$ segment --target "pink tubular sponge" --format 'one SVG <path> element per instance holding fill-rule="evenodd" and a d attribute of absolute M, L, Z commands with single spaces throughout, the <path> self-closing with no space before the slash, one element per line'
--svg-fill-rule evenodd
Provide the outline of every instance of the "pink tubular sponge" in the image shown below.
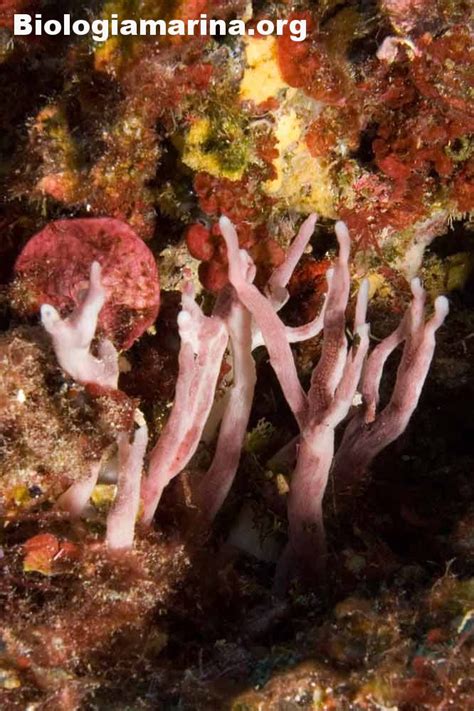
<path fill-rule="evenodd" d="M 449 306 L 446 297 L 437 297 L 434 316 L 425 323 L 424 312 L 425 294 L 418 279 L 412 281 L 413 301 L 401 324 L 394 333 L 377 346 L 369 357 L 369 326 L 366 320 L 368 301 L 368 282 L 363 280 L 359 289 L 353 332 L 353 344 L 349 345 L 346 333 L 346 313 L 350 292 L 350 238 L 346 225 L 340 222 L 335 225 L 340 252 L 334 266 L 327 274 L 328 291 L 323 311 L 323 336 L 321 357 L 314 369 L 308 394 L 302 390 L 289 344 L 290 334 L 271 305 L 271 299 L 262 295 L 251 281 L 252 265 L 248 254 L 239 248 L 235 229 L 227 218 L 221 218 L 220 226 L 229 252 L 229 278 L 239 300 L 250 312 L 268 350 L 270 361 L 300 429 L 300 435 L 296 465 L 292 476 L 288 501 L 289 543 L 280 562 L 278 576 L 284 586 L 295 567 L 314 580 L 324 571 L 326 556 L 326 541 L 323 517 L 323 500 L 332 466 L 336 491 L 347 491 L 362 478 L 376 455 L 404 431 L 417 405 L 435 349 L 435 334 L 448 314 Z M 405 344 L 392 397 L 383 410 L 377 415 L 378 391 L 384 365 L 391 352 L 403 341 Z M 362 400 L 361 408 L 350 420 L 339 448 L 335 454 L 335 429 L 349 414 L 359 392 Z"/>
<path fill-rule="evenodd" d="M 367 318 L 369 283 L 363 279 L 359 286 L 351 342 L 347 335 L 346 313 L 350 295 L 350 235 L 344 222 L 335 224 L 340 253 L 327 274 L 327 293 L 321 312 L 313 321 L 299 328 L 288 328 L 277 314 L 288 298 L 287 284 L 314 231 L 316 215 L 306 219 L 288 252 L 286 260 L 275 270 L 263 294 L 254 283 L 257 269 L 247 251 L 240 248 L 235 228 L 225 216 L 219 222 L 227 248 L 230 282 L 219 293 L 212 314 L 207 316 L 196 302 L 192 284 L 185 283 L 178 323 L 181 342 L 175 397 L 170 415 L 150 455 L 147 474 L 141 479 L 149 432 L 140 412 L 135 413 L 138 427 L 134 433 L 119 433 L 117 440 L 117 498 L 107 520 L 107 544 L 113 551 L 132 547 L 141 496 L 143 507 L 142 523 L 150 526 L 165 487 L 185 469 L 198 448 L 213 407 L 224 355 L 229 347 L 232 383 L 217 422 L 219 428 L 213 461 L 193 490 L 194 500 L 204 519 L 210 524 L 221 507 L 231 487 L 238 468 L 255 392 L 256 374 L 253 350 L 263 344 L 300 430 L 288 501 L 289 541 L 277 569 L 277 587 L 285 587 L 296 570 L 314 581 L 324 573 L 327 552 L 322 504 L 331 471 L 336 494 L 349 494 L 364 476 L 377 454 L 403 433 L 417 405 L 434 354 L 435 335 L 450 310 L 445 297 L 436 298 L 433 316 L 425 322 L 425 293 L 418 278 L 412 281 L 412 302 L 398 328 L 370 352 L 370 330 Z M 91 349 L 95 331 L 112 298 L 106 283 L 107 268 L 113 275 L 126 272 L 125 292 L 132 294 L 131 274 L 126 271 L 130 253 L 112 263 L 91 263 L 86 291 L 78 292 L 72 313 L 63 319 L 52 303 L 41 306 L 42 323 L 51 336 L 57 359 L 64 371 L 79 382 L 117 388 L 118 354 L 111 340 L 99 339 L 96 356 Z M 299 380 L 291 344 L 309 339 L 322 332 L 322 350 L 306 393 Z M 58 502 L 73 515 L 81 514 L 99 477 L 101 466 L 93 465 L 89 477 L 68 489 Z M 405 343 L 391 398 L 379 412 L 379 389 L 386 360 L 400 344 Z M 335 430 L 349 418 L 339 449 L 335 449 Z M 55 271 L 63 259 L 64 255 L 52 259 Z M 29 262 L 23 253 L 18 269 Z M 33 243 L 29 256 L 38 254 Z"/>

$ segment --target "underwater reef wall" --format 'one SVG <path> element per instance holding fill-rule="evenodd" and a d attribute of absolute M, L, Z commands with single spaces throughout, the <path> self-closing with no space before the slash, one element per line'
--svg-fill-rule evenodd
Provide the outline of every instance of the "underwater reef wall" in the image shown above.
<path fill-rule="evenodd" d="M 0 3 L 0 694 L 1 709 L 339 709 L 472 710 L 474 463 L 474 313 L 472 9 L 465 0 L 305 0 L 273 2 L 238 0 L 9 0 Z M 177 22 L 240 22 L 244 33 L 91 37 L 14 33 L 14 13 L 38 13 L 44 22 L 59 20 Z"/>

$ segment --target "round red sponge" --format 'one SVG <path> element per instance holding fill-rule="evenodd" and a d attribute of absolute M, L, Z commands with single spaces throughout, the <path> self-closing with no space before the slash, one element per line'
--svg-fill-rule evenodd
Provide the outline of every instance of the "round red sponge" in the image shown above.
<path fill-rule="evenodd" d="M 99 317 L 99 330 L 120 349 L 128 349 L 156 319 L 160 302 L 160 292 L 158 270 L 152 252 L 127 224 L 112 218 L 86 218 L 55 221 L 49 224 L 26 244 L 15 265 L 15 270 L 25 296 L 22 300 L 23 312 L 35 313 L 43 303 L 51 304 L 65 317 L 75 308 L 88 285 L 91 263 L 98 260 L 102 268 L 102 281 L 107 293 L 107 299 Z"/>

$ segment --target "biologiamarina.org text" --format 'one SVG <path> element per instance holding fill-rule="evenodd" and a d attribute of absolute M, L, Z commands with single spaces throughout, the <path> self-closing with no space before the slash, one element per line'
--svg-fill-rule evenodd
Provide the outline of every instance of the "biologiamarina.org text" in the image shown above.
<path fill-rule="evenodd" d="M 288 34 L 293 41 L 300 42 L 307 38 L 307 24 L 305 19 L 280 19 L 274 20 L 262 19 L 249 27 L 244 20 L 235 19 L 227 21 L 220 19 L 211 18 L 202 13 L 198 19 L 180 20 L 142 19 L 136 20 L 122 19 L 116 14 L 112 14 L 110 18 L 94 20 L 80 19 L 73 20 L 70 14 L 66 14 L 60 19 L 44 19 L 41 14 L 19 14 L 14 15 L 14 35 L 19 36 L 89 36 L 98 43 L 107 41 L 110 37 L 123 36 L 208 36 L 212 37 L 233 36 L 264 36 Z"/>

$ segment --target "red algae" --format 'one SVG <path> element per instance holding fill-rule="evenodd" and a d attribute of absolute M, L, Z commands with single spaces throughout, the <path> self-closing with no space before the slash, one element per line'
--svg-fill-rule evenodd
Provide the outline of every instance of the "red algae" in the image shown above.
<path fill-rule="evenodd" d="M 289 20 L 306 20 L 309 35 L 302 43 L 296 43 L 292 40 L 288 29 L 278 41 L 278 61 L 284 79 L 291 86 L 302 89 L 309 96 L 317 100 L 336 105 L 344 104 L 347 92 L 348 76 L 344 69 L 342 57 L 331 56 L 325 43 L 324 34 L 319 32 L 316 20 L 310 12 L 290 14 Z"/>
<path fill-rule="evenodd" d="M 216 223 L 210 230 L 199 224 L 194 224 L 186 231 L 186 242 L 191 255 L 202 262 L 199 268 L 200 280 L 204 287 L 210 291 L 217 293 L 228 283 L 227 268 L 228 264 L 226 251 L 219 227 Z M 284 251 L 276 241 L 271 239 L 263 226 L 253 228 L 245 222 L 239 225 L 238 229 L 240 246 L 248 250 L 258 268 L 258 281 L 262 284 L 266 282 L 274 269 L 281 265 L 284 260 Z"/>
<path fill-rule="evenodd" d="M 265 225 L 265 221 L 270 212 L 273 200 L 259 190 L 263 180 L 273 177 L 273 170 L 270 162 L 275 150 L 268 142 L 260 141 L 258 145 L 265 167 L 251 169 L 248 175 L 239 181 L 232 181 L 225 178 L 217 178 L 205 173 L 199 173 L 195 179 L 195 187 L 202 210 L 214 221 L 221 214 L 228 216 L 236 225 L 239 237 L 239 243 L 242 248 L 248 249 L 257 266 L 259 282 L 263 284 L 267 281 L 271 271 L 282 263 L 284 256 L 283 250 L 269 235 Z M 218 292 L 227 282 L 227 255 L 218 224 L 208 228 L 200 224 L 194 224 L 186 231 L 186 241 L 192 256 L 203 262 L 200 268 L 200 277 L 203 285 L 211 291 Z"/>
<path fill-rule="evenodd" d="M 359 145 L 362 122 L 362 117 L 354 105 L 340 108 L 327 107 L 315 121 L 310 125 L 306 134 L 306 142 L 312 156 L 325 158 L 332 152 L 346 153 L 356 151 Z"/>

